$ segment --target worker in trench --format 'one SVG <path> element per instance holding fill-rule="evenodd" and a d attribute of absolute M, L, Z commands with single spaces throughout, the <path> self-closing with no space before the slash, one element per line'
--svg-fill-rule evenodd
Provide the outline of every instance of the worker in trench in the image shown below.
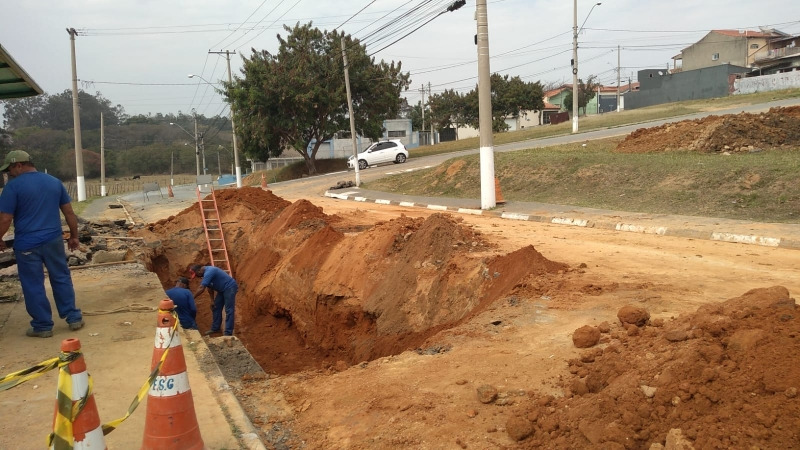
<path fill-rule="evenodd" d="M 238 291 L 238 285 L 236 281 L 223 270 L 213 266 L 203 266 L 196 264 L 190 267 L 189 272 L 191 278 L 199 277 L 202 279 L 200 287 L 194 294 L 195 301 L 207 288 L 212 299 L 211 309 L 212 311 L 212 321 L 211 328 L 205 332 L 205 336 L 221 332 L 223 310 L 224 308 L 225 316 L 224 336 L 233 336 L 234 327 L 235 307 L 235 298 Z"/>
<path fill-rule="evenodd" d="M 196 318 L 197 309 L 195 301 L 191 291 L 189 289 L 189 280 L 185 277 L 178 277 L 175 287 L 165 291 L 166 295 L 172 300 L 175 306 L 181 327 L 185 329 L 197 329 Z"/>

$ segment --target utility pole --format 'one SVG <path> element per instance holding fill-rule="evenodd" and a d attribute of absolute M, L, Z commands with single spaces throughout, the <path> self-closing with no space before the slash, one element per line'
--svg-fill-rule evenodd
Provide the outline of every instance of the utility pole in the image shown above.
<path fill-rule="evenodd" d="M 105 172 L 104 144 L 104 117 L 102 111 L 100 114 L 101 127 L 100 130 L 101 131 L 100 140 L 100 158 L 101 180 L 101 197 L 106 197 Z"/>
<path fill-rule="evenodd" d="M 194 109 L 192 111 L 194 119 L 194 135 L 196 154 L 196 166 L 197 176 L 199 177 L 201 172 L 200 171 L 200 155 L 198 135 L 198 130 L 196 112 Z"/>
<path fill-rule="evenodd" d="M 204 144 L 204 134 L 202 131 L 199 135 L 200 143 L 200 147 L 202 154 L 203 171 L 203 175 L 207 175 L 207 167 L 205 151 Z"/>
<path fill-rule="evenodd" d="M 420 90 L 422 96 L 421 105 L 422 121 L 422 125 L 421 130 L 424 136 L 425 128 L 425 88 L 424 83 L 423 83 Z M 420 145 L 422 145 L 422 142 L 420 142 Z"/>
<path fill-rule="evenodd" d="M 78 201 L 86 201 L 86 192 L 82 152 L 82 144 L 80 122 L 80 112 L 78 94 L 76 61 L 75 44 L 75 38 L 78 32 L 73 28 L 67 28 L 67 31 L 70 36 L 71 52 L 72 83 L 73 105 L 74 137 L 76 165 L 77 189 Z"/>
<path fill-rule="evenodd" d="M 341 44 L 343 63 L 347 97 L 350 123 L 351 136 L 353 148 L 355 179 L 356 188 L 360 186 L 360 178 L 357 141 L 356 136 L 355 123 L 349 77 L 349 68 L 347 60 L 344 33 L 342 31 L 341 40 Z"/>
<path fill-rule="evenodd" d="M 435 141 L 434 128 L 433 119 L 431 116 L 430 121 L 430 132 L 431 140 L 430 144 L 435 146 Z M 431 84 L 432 83 L 428 82 L 428 98 L 430 102 L 431 94 Z"/>
<path fill-rule="evenodd" d="M 617 97 L 616 101 L 617 105 L 616 111 L 619 112 L 621 111 L 620 104 L 620 69 L 621 71 L 620 62 L 620 47 L 618 44 L 618 55 L 617 76 Z"/>
<path fill-rule="evenodd" d="M 573 75 L 572 106 L 573 115 L 572 126 L 572 133 L 577 133 L 578 129 L 578 65 L 577 40 L 578 36 L 577 15 L 577 0 L 574 0 L 573 19 L 573 47 L 572 70 Z"/>
<path fill-rule="evenodd" d="M 478 87 L 479 101 L 480 162 L 481 198 L 481 209 L 487 210 L 496 207 L 495 185 L 494 180 L 495 175 L 493 146 L 492 123 L 491 86 L 488 27 L 488 21 L 487 0 L 476 0 L 478 63 L 478 73 L 479 83 Z"/>
<path fill-rule="evenodd" d="M 241 188 L 242 186 L 241 166 L 238 151 L 236 131 L 233 109 L 231 103 L 230 117 L 232 132 L 232 140 L 234 156 L 234 161 L 236 169 L 236 180 L 237 188 Z M 227 50 L 223 52 L 207 52 L 209 53 L 222 54 L 222 53 L 226 54 L 228 75 L 228 82 L 232 84 L 232 79 L 230 63 L 230 53 L 236 53 Z"/>

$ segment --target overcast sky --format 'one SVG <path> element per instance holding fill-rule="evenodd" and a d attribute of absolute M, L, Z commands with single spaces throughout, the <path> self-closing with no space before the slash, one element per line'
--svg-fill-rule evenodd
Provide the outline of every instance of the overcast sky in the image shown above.
<path fill-rule="evenodd" d="M 92 93 L 99 91 L 114 104 L 122 104 L 128 114 L 189 112 L 193 108 L 207 116 L 228 113 L 225 103 L 207 84 L 186 77 L 196 73 L 212 83 L 227 77 L 225 58 L 208 52 L 229 50 L 239 52 L 230 59 L 234 76 L 238 75 L 242 56 L 249 56 L 251 48 L 277 50 L 277 33 L 285 34 L 281 25 L 310 22 L 322 29 L 339 29 L 367 42 L 367 51 L 378 59 L 402 61 L 404 71 L 411 71 L 412 86 L 405 95 L 412 104 L 421 100 L 420 87 L 429 83 L 434 94 L 452 88 L 467 93 L 477 82 L 475 0 L 470 0 L 457 11 L 445 13 L 400 41 L 382 50 L 455 0 L 110 0 L 75 0 L 63 1 L 25 0 L 5 3 L 0 10 L 0 43 L 47 93 L 54 94 L 71 88 L 70 48 L 67 27 L 78 29 L 76 44 L 79 87 Z M 578 0 L 578 25 L 586 23 L 579 37 L 579 76 L 597 75 L 603 84 L 616 85 L 617 46 L 621 46 L 621 74 L 624 82 L 641 68 L 666 67 L 674 55 L 713 29 L 755 29 L 765 25 L 793 34 L 800 34 L 800 4 L 795 0 L 762 0 L 758 2 L 739 2 L 728 0 L 604 0 L 600 6 L 589 0 Z M 572 46 L 573 2 L 566 0 L 488 0 L 491 71 L 546 83 L 571 83 L 570 59 Z M 406 23 L 395 19 L 413 10 Z"/>

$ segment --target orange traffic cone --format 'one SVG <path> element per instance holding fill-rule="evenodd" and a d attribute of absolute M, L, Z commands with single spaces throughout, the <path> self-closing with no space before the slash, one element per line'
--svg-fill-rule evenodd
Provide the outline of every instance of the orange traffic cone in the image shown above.
<path fill-rule="evenodd" d="M 168 191 L 168 197 L 172 198 L 174 195 L 171 185 L 168 184 L 167 193 Z"/>
<path fill-rule="evenodd" d="M 56 406 L 54 416 L 53 434 L 50 435 L 49 444 L 50 448 L 97 449 L 105 449 L 106 445 L 97 408 L 91 388 L 92 384 L 87 371 L 79 339 L 64 339 L 61 344 L 62 359 L 69 358 L 75 358 L 68 365 L 61 367 L 59 373 Z M 78 410 L 73 419 L 72 415 L 75 405 L 85 401 Z"/>
<path fill-rule="evenodd" d="M 495 179 L 495 190 L 496 204 L 504 204 L 506 203 L 502 195 L 501 189 L 500 187 L 499 180 L 496 176 Z"/>
<path fill-rule="evenodd" d="M 265 190 L 268 189 L 265 174 L 262 173 L 261 180 L 261 188 Z"/>
<path fill-rule="evenodd" d="M 161 364 L 160 370 L 148 393 L 146 419 L 142 449 L 176 450 L 203 449 L 204 445 L 201 437 L 188 378 L 180 336 L 175 327 L 174 303 L 168 299 L 163 299 L 159 305 L 154 351 L 151 363 L 151 371 Z M 162 364 L 162 355 L 169 350 Z"/>

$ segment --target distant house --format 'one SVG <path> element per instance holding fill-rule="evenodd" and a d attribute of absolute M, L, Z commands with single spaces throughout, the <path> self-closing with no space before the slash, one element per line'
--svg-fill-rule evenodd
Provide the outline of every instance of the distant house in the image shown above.
<path fill-rule="evenodd" d="M 757 55 L 753 65 L 753 74 L 762 75 L 782 73 L 800 70 L 800 36 L 793 36 L 778 32 L 783 36 L 772 38 L 768 41 L 766 55 L 763 51 Z"/>
<path fill-rule="evenodd" d="M 582 113 L 589 115 L 608 112 L 617 110 L 617 85 L 607 86 L 601 85 L 597 93 L 588 103 Z M 572 111 L 572 104 L 565 105 L 564 101 L 568 93 L 572 92 L 572 84 L 564 84 L 564 85 L 546 92 L 544 94 L 545 107 L 543 111 L 542 124 L 550 124 L 549 116 L 562 111 Z M 639 90 L 639 82 L 627 83 L 619 86 L 621 109 L 624 109 L 624 97 L 626 93 Z"/>
<path fill-rule="evenodd" d="M 673 66 L 675 70 L 688 71 L 718 66 L 728 64 L 727 65 L 752 68 L 756 60 L 767 56 L 769 52 L 769 44 L 772 39 L 783 37 L 787 34 L 771 30 L 764 31 L 744 30 L 713 30 L 697 42 L 683 49 L 680 54 L 673 57 Z"/>

